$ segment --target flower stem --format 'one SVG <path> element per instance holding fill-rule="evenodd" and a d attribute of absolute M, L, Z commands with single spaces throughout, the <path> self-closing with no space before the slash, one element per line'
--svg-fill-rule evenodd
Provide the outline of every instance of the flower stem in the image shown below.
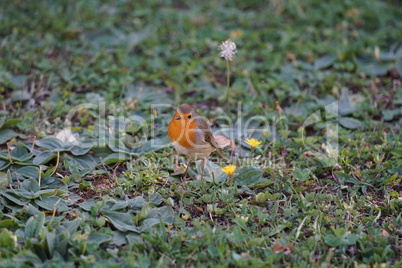
<path fill-rule="evenodd" d="M 56 164 L 53 171 L 51 172 L 50 176 L 51 176 L 57 171 L 60 159 L 60 151 L 57 152 L 57 157 Z"/>
<path fill-rule="evenodd" d="M 230 104 L 229 106 L 230 102 L 229 96 L 230 82 L 230 61 L 228 60 L 226 60 L 227 66 L 227 83 L 226 96 L 226 100 L 228 109 L 229 111 Z"/>
<path fill-rule="evenodd" d="M 251 166 L 251 162 L 254 154 L 254 147 L 252 146 L 250 150 L 250 164 Z"/>

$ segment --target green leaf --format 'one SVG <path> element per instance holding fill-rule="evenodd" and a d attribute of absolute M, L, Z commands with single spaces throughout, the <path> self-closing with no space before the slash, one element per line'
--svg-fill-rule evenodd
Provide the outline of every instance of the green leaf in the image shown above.
<path fill-rule="evenodd" d="M 18 124 L 22 122 L 22 119 L 18 118 L 11 118 L 7 120 L 6 120 L 2 126 L 0 127 L 3 129 L 9 128 L 13 128 L 18 125 Z"/>
<path fill-rule="evenodd" d="M 16 221 L 15 219 L 7 219 L 0 221 L 0 228 L 14 229 L 20 227 L 21 227 Z"/>
<path fill-rule="evenodd" d="M 127 34 L 119 30 L 115 29 L 103 29 L 101 30 L 97 30 L 88 32 L 84 35 L 84 39 L 91 44 L 96 47 L 109 47 L 125 45 L 128 49 L 139 43 L 149 36 L 149 30 L 138 31 Z"/>
<path fill-rule="evenodd" d="M 44 227 L 45 215 L 46 214 L 42 213 L 41 214 L 30 217 L 27 222 L 25 228 L 25 237 L 28 238 L 32 238 L 38 236 L 41 229 Z"/>
<path fill-rule="evenodd" d="M 39 196 L 51 196 L 53 195 L 58 196 L 68 193 L 64 190 L 60 189 L 55 190 L 57 189 L 48 189 L 44 190 L 41 190 L 35 193 Z"/>
<path fill-rule="evenodd" d="M 88 243 L 93 244 L 97 244 L 99 245 L 103 243 L 111 241 L 114 238 L 110 235 L 101 233 L 93 233 L 93 232 L 89 234 L 88 239 Z"/>
<path fill-rule="evenodd" d="M 362 125 L 360 121 L 356 119 L 348 117 L 340 117 L 339 120 L 339 124 L 345 128 L 350 129 L 356 129 L 361 127 Z"/>
<path fill-rule="evenodd" d="M 15 267 L 21 266 L 23 267 L 24 262 L 28 263 L 32 266 L 35 267 L 39 267 L 43 266 L 43 261 L 38 255 L 38 254 L 33 253 L 33 251 L 24 249 L 26 250 L 22 250 L 17 254 L 13 257 L 13 261 L 17 264 L 17 263 L 20 264 L 21 263 L 23 265 L 18 265 Z"/>
<path fill-rule="evenodd" d="M 334 235 L 332 234 L 326 234 L 325 237 L 325 242 L 328 246 L 333 247 L 337 247 L 341 244 L 342 238 Z"/>
<path fill-rule="evenodd" d="M 379 186 L 383 185 L 392 181 L 398 178 L 398 174 L 394 174 L 387 179 L 380 183 Z"/>
<path fill-rule="evenodd" d="M 5 169 L 9 167 L 11 164 L 9 161 L 1 160 L 0 158 L 0 171 Z"/>
<path fill-rule="evenodd" d="M 94 145 L 93 143 L 83 143 L 78 146 L 75 145 L 71 150 L 71 153 L 76 156 L 84 155 L 87 154 Z"/>
<path fill-rule="evenodd" d="M 8 184 L 11 184 L 13 181 L 11 174 L 11 170 L 9 168 L 7 171 L 7 176 Z M 18 178 L 18 175 L 17 176 Z"/>
<path fill-rule="evenodd" d="M 13 102 L 27 101 L 31 99 L 32 96 L 31 95 L 28 91 L 24 90 L 16 90 L 18 91 L 13 91 L 13 92 L 10 97 Z"/>
<path fill-rule="evenodd" d="M 28 75 L 20 74 L 16 74 L 18 75 L 11 75 L 9 78 L 10 82 L 14 87 L 15 88 L 20 88 L 24 86 L 25 85 L 28 78 Z M 23 90 L 19 90 L 18 91 L 14 91 L 14 92 L 18 92 Z"/>
<path fill-rule="evenodd" d="M 153 194 L 149 196 L 149 200 L 150 204 L 152 204 L 156 206 L 160 205 L 161 204 L 163 200 L 161 195 L 158 193 L 154 194 Z"/>
<path fill-rule="evenodd" d="M 306 169 L 308 168 L 301 170 L 297 169 L 292 172 L 292 175 L 298 179 L 299 180 L 303 182 L 307 180 L 309 177 L 311 172 L 310 169 Z"/>
<path fill-rule="evenodd" d="M 16 172 L 25 178 L 36 179 L 39 177 L 39 168 L 34 166 L 25 166 L 16 170 Z"/>
<path fill-rule="evenodd" d="M 325 55 L 319 58 L 314 61 L 314 69 L 318 70 L 320 69 L 324 69 L 329 67 L 336 61 L 337 57 L 337 55 Z"/>
<path fill-rule="evenodd" d="M 29 186 L 29 180 L 27 180 L 22 183 L 24 187 L 23 187 L 19 189 L 12 190 L 14 189 L 12 189 L 6 192 L 11 193 L 16 195 L 22 198 L 33 199 L 37 198 L 39 195 L 36 193 L 30 191 L 25 188 L 27 188 L 26 186 L 30 187 Z"/>
<path fill-rule="evenodd" d="M 70 209 L 69 208 L 64 200 L 58 197 L 54 196 L 44 196 L 40 199 L 42 200 L 37 199 L 36 198 L 35 203 L 40 207 L 46 210 L 51 211 L 55 208 L 60 212 L 68 211 Z"/>
<path fill-rule="evenodd" d="M 130 148 L 127 147 L 116 132 L 110 130 L 111 133 L 105 133 L 106 137 L 106 142 L 108 146 L 113 152 L 128 153 L 131 151 Z"/>
<path fill-rule="evenodd" d="M 22 206 L 26 205 L 29 201 L 29 199 L 25 198 L 21 198 L 20 196 L 16 196 L 14 193 L 4 192 L 2 194 L 3 197 L 16 204 L 20 206 Z"/>
<path fill-rule="evenodd" d="M 235 172 L 234 177 L 234 181 L 239 184 L 249 186 L 257 184 L 266 180 L 267 179 L 262 178 L 262 171 L 258 169 L 251 166 L 243 166 L 245 167 L 238 168 Z"/>
<path fill-rule="evenodd" d="M 133 245 L 138 246 L 144 245 L 144 242 L 141 236 L 136 234 L 131 233 L 126 236 L 126 237 L 129 245 Z"/>
<path fill-rule="evenodd" d="M 356 110 L 355 109 L 352 105 L 349 94 L 349 90 L 346 88 L 342 88 L 342 90 L 339 102 L 339 113 L 342 115 L 347 115 L 352 113 Z"/>
<path fill-rule="evenodd" d="M 349 245 L 353 245 L 358 241 L 359 237 L 358 235 L 352 233 L 348 233 L 344 238 L 343 240 L 343 244 Z"/>
<path fill-rule="evenodd" d="M 87 211 L 90 211 L 92 207 L 95 207 L 96 205 L 95 201 L 93 200 L 88 200 L 84 202 L 80 204 L 79 203 L 79 208 L 80 206 L 83 210 Z"/>
<path fill-rule="evenodd" d="M 122 232 L 131 231 L 138 233 L 140 233 L 140 231 L 138 227 L 134 226 L 133 216 L 128 213 L 115 212 L 111 212 L 102 210 L 103 216 L 108 219 L 111 224 L 117 229 Z"/>
<path fill-rule="evenodd" d="M 352 176 L 348 174 L 338 171 L 333 172 L 340 178 L 344 180 L 346 182 L 356 184 L 363 184 L 362 182 L 356 179 Z"/>
<path fill-rule="evenodd" d="M 0 114 L 0 129 L 3 128 L 3 126 L 6 119 L 6 117 L 4 115 Z M 6 128 L 8 127 L 4 127 L 5 128 Z"/>
<path fill-rule="evenodd" d="M 69 151 L 74 146 L 71 144 L 65 144 L 60 140 L 54 137 L 46 137 L 42 139 L 37 141 L 36 144 L 37 146 L 53 151 L 51 152 L 65 151 Z"/>
<path fill-rule="evenodd" d="M 129 203 L 124 201 L 122 201 L 115 203 L 110 209 L 110 210 L 115 211 L 121 210 L 126 208 L 130 206 L 130 204 Z"/>
<path fill-rule="evenodd" d="M 156 151 L 160 149 L 164 148 L 170 144 L 169 140 L 166 136 L 165 138 L 158 138 L 152 139 L 148 141 L 144 142 L 144 143 L 142 146 L 140 151 L 143 152 L 147 152 Z"/>
<path fill-rule="evenodd" d="M 37 180 L 33 179 L 30 179 L 29 182 L 29 190 L 32 192 L 38 192 L 40 189 L 40 187 Z"/>
<path fill-rule="evenodd" d="M 207 159 L 204 164 L 204 167 L 202 161 L 198 161 L 196 162 L 196 166 L 198 170 L 204 169 L 204 177 L 203 179 L 209 182 L 211 182 L 214 180 L 219 183 L 220 182 L 227 179 L 227 174 L 222 171 L 222 167 L 212 162 Z"/>
<path fill-rule="evenodd" d="M 240 245 L 241 244 L 247 240 L 249 239 L 249 235 L 245 233 L 243 233 L 241 227 L 239 226 L 235 226 L 232 233 L 227 233 L 226 235 L 229 241 L 233 242 L 232 243 Z"/>
<path fill-rule="evenodd" d="M 148 205 L 144 206 L 140 213 L 140 219 L 144 218 L 146 219 L 141 222 L 140 229 L 142 231 L 147 231 L 151 230 L 153 226 L 161 223 L 164 224 L 171 225 L 174 223 L 175 217 L 175 213 L 172 208 L 167 206 L 159 208 L 153 208 L 149 210 L 149 209 Z M 143 212 L 144 208 L 147 211 Z"/>
<path fill-rule="evenodd" d="M 173 207 L 168 206 L 164 206 L 164 207 L 157 208 L 153 208 L 150 212 L 148 216 L 150 218 L 154 218 L 159 219 L 164 223 L 168 225 L 172 225 L 174 223 L 175 213 L 172 208 Z"/>
<path fill-rule="evenodd" d="M 41 213 L 41 211 L 33 205 L 29 203 L 28 203 L 25 208 L 27 209 L 25 210 L 27 215 L 31 215 L 32 216 L 37 215 Z"/>
<path fill-rule="evenodd" d="M 48 163 L 48 162 L 57 157 L 57 154 L 53 152 L 49 151 L 44 151 L 37 155 L 33 160 L 33 164 L 36 165 L 40 165 Z"/>
<path fill-rule="evenodd" d="M 249 231 L 249 229 L 246 225 L 243 219 L 239 218 L 235 218 L 233 221 L 237 223 L 241 228 L 247 232 Z"/>
<path fill-rule="evenodd" d="M 112 164 L 120 162 L 123 162 L 130 159 L 130 156 L 128 154 L 122 153 L 113 153 L 102 159 L 102 163 L 109 165 Z"/>
<path fill-rule="evenodd" d="M 0 232 L 0 248 L 5 249 L 13 249 L 17 247 L 17 238 L 13 233 L 9 231 L 6 228 L 2 228 L 4 229 Z"/>
<path fill-rule="evenodd" d="M 145 219 L 148 218 L 150 213 L 152 209 L 152 206 L 148 203 L 144 205 L 141 210 L 139 214 L 140 221 L 141 219 Z"/>
<path fill-rule="evenodd" d="M 28 152 L 27 148 L 23 144 L 19 143 L 10 153 L 11 158 L 15 161 L 20 162 L 24 162 L 32 158 L 33 154 Z"/>
<path fill-rule="evenodd" d="M 361 71 L 373 77 L 385 75 L 389 69 L 390 69 L 391 65 L 390 63 L 378 62 L 375 58 L 371 57 L 360 57 L 362 58 L 358 58 L 355 60 L 356 64 Z"/>
<path fill-rule="evenodd" d="M 78 218 L 73 220 L 67 221 L 64 224 L 65 229 L 72 235 L 76 233 L 80 224 L 82 221 L 82 219 Z"/>
<path fill-rule="evenodd" d="M 19 136 L 19 134 L 13 130 L 9 129 L 0 129 L 0 144 L 3 144 L 12 139 Z"/>
<path fill-rule="evenodd" d="M 87 155 L 79 156 L 74 156 L 66 155 L 65 158 L 69 161 L 71 166 L 77 166 L 78 170 L 80 170 L 80 171 L 88 169 L 88 170 L 92 170 L 96 167 L 96 163 L 93 159 L 93 158 Z"/>
<path fill-rule="evenodd" d="M 390 110 L 391 109 L 383 110 L 382 109 L 382 113 L 385 121 L 391 121 L 395 118 L 394 117 L 399 115 L 402 114 L 402 108 L 398 109 L 396 109 Z"/>
<path fill-rule="evenodd" d="M 53 257 L 54 252 L 55 248 L 55 244 L 57 243 L 56 239 L 57 239 L 56 233 L 54 232 L 47 232 L 46 235 L 46 239 L 48 252 L 51 258 L 52 257 Z M 57 246 L 59 246 L 58 244 Z"/>
<path fill-rule="evenodd" d="M 149 202 L 142 196 L 138 196 L 132 199 L 129 199 L 128 202 L 130 203 L 132 211 L 139 211 Z"/>

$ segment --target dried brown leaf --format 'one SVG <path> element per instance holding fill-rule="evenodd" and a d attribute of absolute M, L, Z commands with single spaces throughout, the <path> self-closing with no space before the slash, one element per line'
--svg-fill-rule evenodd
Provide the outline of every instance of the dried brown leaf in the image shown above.
<path fill-rule="evenodd" d="M 222 149 L 229 146 L 229 147 L 234 148 L 236 147 L 234 140 L 231 140 L 226 137 L 222 135 L 217 135 L 215 136 L 214 137 L 216 142 L 219 148 Z"/>
<path fill-rule="evenodd" d="M 283 255 L 290 255 L 292 251 L 293 244 L 287 244 L 283 246 L 279 243 L 276 241 L 275 240 L 274 246 L 272 250 L 275 254 L 282 252 L 285 254 Z"/>

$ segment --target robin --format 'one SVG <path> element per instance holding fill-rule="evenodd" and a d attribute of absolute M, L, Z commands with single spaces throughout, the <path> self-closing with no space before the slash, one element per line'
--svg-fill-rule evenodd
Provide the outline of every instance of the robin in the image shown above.
<path fill-rule="evenodd" d="M 170 122 L 168 128 L 168 136 L 174 147 L 179 153 L 188 156 L 189 159 L 185 173 L 186 178 L 188 168 L 192 160 L 202 158 L 202 170 L 201 179 L 202 179 L 204 170 L 205 160 L 215 150 L 221 157 L 225 158 L 218 149 L 218 146 L 210 130 L 209 124 L 207 123 L 206 119 L 199 115 L 194 107 L 188 104 L 181 104 L 178 108 Z"/>

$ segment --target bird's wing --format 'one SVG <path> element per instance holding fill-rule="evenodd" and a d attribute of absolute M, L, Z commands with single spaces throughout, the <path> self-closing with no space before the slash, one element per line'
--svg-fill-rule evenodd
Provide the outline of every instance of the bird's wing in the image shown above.
<path fill-rule="evenodd" d="M 205 140 L 211 144 L 217 154 L 224 159 L 226 159 L 226 158 L 220 151 L 217 144 L 215 139 L 210 131 L 209 131 L 205 133 Z"/>
<path fill-rule="evenodd" d="M 211 147 L 218 148 L 218 146 L 215 140 L 215 139 L 210 131 L 206 131 L 208 132 L 204 132 L 204 137 L 205 141 L 211 144 L 213 146 Z"/>
<path fill-rule="evenodd" d="M 204 140 L 209 143 L 215 148 L 217 148 L 217 144 L 210 130 L 210 127 L 205 118 L 201 117 L 202 116 L 198 116 L 194 119 L 196 122 L 199 130 L 201 130 L 197 133 L 200 133 L 202 136 L 203 140 Z"/>
<path fill-rule="evenodd" d="M 209 143 L 215 150 L 218 154 L 218 155 L 224 159 L 226 159 L 226 158 L 219 150 L 219 148 L 217 143 L 213 135 L 210 130 L 209 124 L 207 122 L 205 118 L 200 117 L 196 117 L 195 119 L 197 123 L 199 131 L 199 133 L 203 133 L 201 134 L 202 136 L 204 141 Z"/>

